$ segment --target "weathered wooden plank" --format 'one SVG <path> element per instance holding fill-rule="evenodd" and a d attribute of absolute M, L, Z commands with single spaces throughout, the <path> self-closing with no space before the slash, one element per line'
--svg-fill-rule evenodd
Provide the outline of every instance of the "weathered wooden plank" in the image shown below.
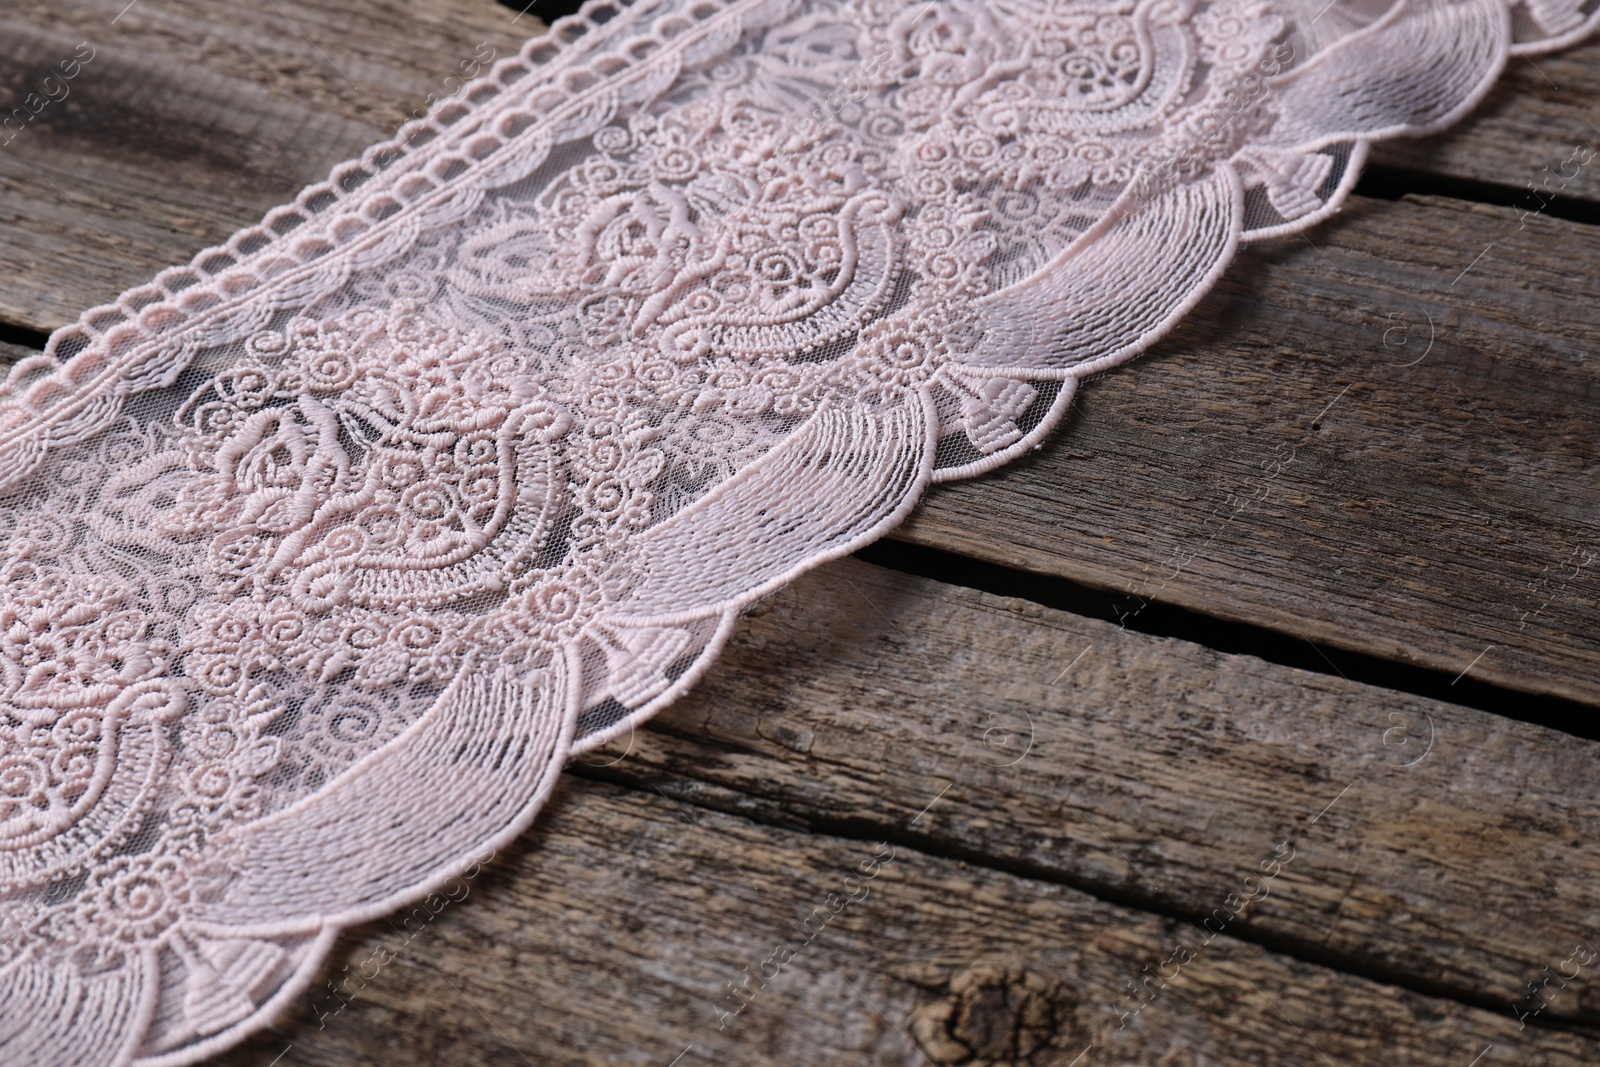
<path fill-rule="evenodd" d="M 1227 930 L 1309 959 L 1502 1011 L 1532 1010 L 1521 998 L 1581 942 L 1600 946 L 1600 826 L 1599 744 L 1484 713 L 1121 629 L 1112 624 L 847 561 L 819 570 L 757 608 L 702 685 L 645 729 L 581 760 L 577 769 L 766 822 L 866 838 L 890 838 L 936 854 L 958 856 L 1200 923 L 1236 889 L 1273 842 L 1290 840 L 1297 854 L 1263 899 Z M 1588 979 L 1552 993 L 1537 1019 L 1600 1023 L 1600 985 Z"/>
<path fill-rule="evenodd" d="M 539 25 L 489 0 L 405 0 L 380 6 L 293 0 L 243 7 L 218 0 L 182 4 L 89 0 L 68 5 L 22 0 L 0 11 L 0 106 L 18 107 L 56 72 L 52 100 L 18 131 L 0 133 L 0 222 L 7 236 L 0 253 L 0 320 L 46 333 L 250 224 L 393 130 L 413 112 L 459 88 L 462 71 L 485 69 L 484 59 L 512 54 Z"/>
<path fill-rule="evenodd" d="M 536 830 L 434 917 L 426 908 L 410 926 L 376 926 L 348 943 L 334 972 L 357 996 L 343 1011 L 328 989 L 303 997 L 285 1024 L 214 1062 L 233 1064 L 501 1064 L 789 1067 L 855 1065 L 1246 1065 L 1297 1067 L 1386 1063 L 1463 1067 L 1490 1045 L 1483 1063 L 1588 1064 L 1600 1057 L 1600 1040 L 1530 1028 L 1520 1033 L 1513 1018 L 1312 966 L 1224 936 L 1183 964 L 1167 964 L 1180 944 L 1200 940 L 1187 926 L 1104 903 L 1070 889 L 864 840 L 800 834 L 681 804 L 654 793 L 570 781 Z M 1147 966 L 1172 978 L 1143 1004 L 1128 990 Z M 737 1005 L 728 983 L 750 990 L 744 1013 L 720 1019 Z M 1274 840 L 1262 826 L 1257 848 L 1270 858 Z M 875 876 L 845 883 L 865 863 Z"/>
<path fill-rule="evenodd" d="M 1596 125 L 1596 101 L 1600 101 L 1600 40 L 1592 40 L 1566 51 L 1534 59 L 1513 59 L 1501 81 L 1482 104 L 1461 123 L 1440 135 L 1417 141 L 1395 141 L 1376 146 L 1372 161 L 1426 175 L 1503 185 L 1526 195 L 1530 181 L 1539 191 L 1539 199 L 1506 197 L 1506 204 L 1516 203 L 1524 210 L 1535 210 L 1553 195 L 1568 201 L 1600 202 L 1600 159 L 1580 149 L 1600 150 L 1600 129 Z"/>
<path fill-rule="evenodd" d="M 1118 613 L 1134 621 L 1144 602 L 1158 600 L 1292 634 L 1323 645 L 1397 659 L 1518 689 L 1600 703 L 1600 492 L 1593 466 L 1600 435 L 1600 279 L 1586 265 L 1600 260 L 1600 230 L 1548 217 L 1522 231 L 1512 211 L 1446 200 L 1408 200 L 1398 203 L 1355 200 L 1342 217 L 1307 237 L 1249 250 L 1210 298 L 1150 355 L 1083 388 L 1073 417 L 1039 452 L 982 480 L 937 488 L 896 537 L 1103 588 Z"/>

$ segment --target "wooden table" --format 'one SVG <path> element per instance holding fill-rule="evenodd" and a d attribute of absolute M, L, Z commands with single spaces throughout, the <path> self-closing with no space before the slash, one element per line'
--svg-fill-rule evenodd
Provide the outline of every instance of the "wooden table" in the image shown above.
<path fill-rule="evenodd" d="M 1476 117 L 1441 139 L 1385 148 L 1341 217 L 1303 237 L 1252 249 L 1175 335 L 1142 360 L 1084 388 L 1071 423 L 1028 459 L 980 480 L 939 489 L 894 539 L 818 572 L 761 604 L 699 690 L 610 752 L 580 759 L 532 833 L 471 882 L 467 900 L 351 932 L 328 967 L 329 980 L 394 954 L 348 1006 L 316 989 L 271 1029 L 217 1062 L 232 1064 L 1045 1065 L 1575 1065 L 1600 1063 L 1600 957 L 1600 857 L 1600 498 L 1595 461 L 1600 400 L 1600 160 L 1580 170 L 1541 211 L 1524 189 L 1600 136 L 1600 43 L 1559 56 L 1516 63 Z M 87 308 L 228 236 L 391 129 L 485 44 L 505 55 L 537 26 L 488 0 L 11 1 L 0 14 L 0 100 L 9 108 L 87 41 L 94 54 L 58 101 L 0 149 L 0 343 L 15 357 Z"/>

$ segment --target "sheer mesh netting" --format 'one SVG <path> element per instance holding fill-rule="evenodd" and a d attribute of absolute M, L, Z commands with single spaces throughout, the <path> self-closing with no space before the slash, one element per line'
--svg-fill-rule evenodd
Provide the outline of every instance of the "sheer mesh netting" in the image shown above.
<path fill-rule="evenodd" d="M 1242 242 L 1297 231 L 1336 209 L 1373 139 L 1439 129 L 1474 105 L 1512 55 L 1578 40 L 1600 0 L 1097 0 L 690 0 L 590 5 L 438 111 L 227 243 L 91 312 L 13 370 L 0 401 L 0 1060 L 51 1067 L 188 1063 L 239 1039 L 302 990 L 339 929 L 406 904 L 529 823 L 566 758 L 653 713 L 705 670 L 742 608 L 804 570 L 885 533 L 931 482 L 979 474 L 1034 446 L 1064 412 L 1077 381 L 1145 350 L 1203 295 Z"/>

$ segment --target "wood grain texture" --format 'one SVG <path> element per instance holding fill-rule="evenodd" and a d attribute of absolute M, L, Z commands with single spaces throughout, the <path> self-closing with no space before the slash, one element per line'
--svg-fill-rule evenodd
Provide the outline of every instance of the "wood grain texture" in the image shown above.
<path fill-rule="evenodd" d="M 568 779 L 536 829 L 484 874 L 454 893 L 461 903 L 425 909 L 412 924 L 368 928 L 347 941 L 332 976 L 357 996 L 343 1010 L 328 990 L 302 998 L 292 1017 L 214 1063 L 253 1067 L 366 1063 L 468 1067 L 483 1064 L 792 1067 L 856 1065 L 1058 1067 L 1093 1065 L 1316 1067 L 1401 1063 L 1416 1067 L 1464 1067 L 1491 1045 L 1478 1067 L 1508 1063 L 1576 1067 L 1600 1059 L 1600 1040 L 1518 1026 L 1513 1018 L 1328 970 L 1222 936 L 1203 948 L 1187 925 L 1107 904 L 1072 890 L 891 845 L 874 878 L 845 882 L 881 849 L 876 841 L 795 832 L 681 804 L 664 796 Z M 1129 983 L 1163 964 L 1187 941 L 1197 952 L 1134 1013 Z M 748 983 L 749 1006 L 719 1029 L 718 1004 L 736 1005 L 727 983 Z M 855 904 L 829 903 L 830 894 L 855 895 Z"/>
<path fill-rule="evenodd" d="M 1600 947 L 1600 861 L 1599 744 L 1479 712 L 1120 629 L 1115 625 L 847 561 L 820 570 L 763 604 L 701 687 L 642 731 L 580 761 L 578 770 L 774 824 L 898 841 L 1200 923 L 1278 841 L 1292 840 L 1299 855 L 1232 934 L 1409 987 L 1508 1010 L 1527 982 L 1586 938 Z M 1576 986 L 1539 1015 L 1600 1025 L 1600 985 Z"/>
<path fill-rule="evenodd" d="M 1426 197 L 1392 203 L 1355 198 L 1339 218 L 1303 237 L 1248 249 L 1207 300 L 1150 354 L 1085 386 L 1068 421 L 1040 450 L 984 479 L 936 488 L 895 537 L 1101 588 L 1118 613 L 1134 620 L 1146 601 L 1172 602 L 1211 616 L 1257 624 L 1314 642 L 1490 681 L 1512 689 L 1600 703 L 1600 491 L 1593 462 L 1600 436 L 1600 277 L 1600 230 L 1547 216 L 1523 230 L 1510 210 Z"/>

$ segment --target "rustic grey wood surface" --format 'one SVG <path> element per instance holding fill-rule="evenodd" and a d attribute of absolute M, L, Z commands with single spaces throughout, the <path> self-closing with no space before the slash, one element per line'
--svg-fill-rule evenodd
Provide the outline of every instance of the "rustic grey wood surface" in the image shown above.
<path fill-rule="evenodd" d="M 877 559 L 930 577 L 852 561 L 833 565 L 765 601 L 700 688 L 645 730 L 579 762 L 536 828 L 439 913 L 351 932 L 323 978 L 336 981 L 381 952 L 395 956 L 349 1005 L 316 988 L 272 1029 L 219 1063 L 855 1064 L 1580 1064 L 1600 1062 L 1600 986 L 1589 966 L 1532 1015 L 1526 989 L 1600 937 L 1596 742 L 1514 720 L 1520 699 L 1600 704 L 1600 491 L 1594 474 L 1600 182 L 1588 167 L 1538 214 L 1518 192 L 1580 143 L 1599 144 L 1600 44 L 1514 66 L 1477 116 L 1439 139 L 1379 149 L 1371 191 L 1347 210 L 1305 238 L 1253 248 L 1175 335 L 1137 363 L 1085 386 L 1070 423 L 1037 454 L 982 480 L 938 489 Z M 389 130 L 485 43 L 506 55 L 533 27 L 489 0 L 202 2 L 20 3 L 0 12 L 0 102 L 27 90 L 86 39 L 96 48 L 69 96 L 0 152 L 0 358 L 24 353 L 79 312 L 226 237 Z M 883 841 L 895 856 L 809 943 L 798 928 Z M 1202 927 L 1282 845 L 1294 851 L 1264 895 L 1201 948 Z M 1433 698 L 1340 677 L 1405 663 L 1437 674 Z M 730 991 L 783 945 L 795 954 L 735 1018 Z M 1275 641 L 1303 644 L 1310 671 L 1273 662 Z M 1491 712 L 1452 704 L 1458 672 Z M 1183 639 L 1152 635 L 1177 608 L 1187 612 Z M 1259 654 L 1218 653 L 1210 624 Z M 1002 598 L 961 584 L 994 581 L 1034 599 Z"/>
<path fill-rule="evenodd" d="M 1600 1041 L 1591 1035 L 1547 1030 L 1520 1033 L 1515 1018 L 1338 971 L 1229 937 L 1204 945 L 1188 924 L 1111 904 L 1070 888 L 900 846 L 875 877 L 847 890 L 846 873 L 880 852 L 877 840 L 790 830 L 682 803 L 652 792 L 574 781 L 520 846 L 458 903 L 406 928 L 372 927 L 348 939 L 348 960 L 374 978 L 342 1012 L 331 992 L 294 1022 L 261 1035 L 219 1062 L 260 1067 L 273 1063 L 560 1064 L 729 1064 L 798 1067 L 868 1064 L 1147 1065 L 1272 1064 L 1281 1067 L 1395 1064 L 1467 1065 L 1487 1047 L 1480 1062 L 1576 1066 L 1600 1060 Z M 834 893 L 856 896 L 812 938 L 799 928 Z M 1127 991 L 1146 966 L 1173 979 L 1139 999 Z M 746 1011 L 727 1020 L 736 1004 L 726 984 L 748 988 Z M 1235 882 L 1273 851 L 1243 858 Z M 784 946 L 794 953 L 780 971 L 767 962 Z M 1172 963 L 1181 943 L 1193 947 L 1191 962 Z M 745 976 L 763 971 L 771 977 L 763 987 Z"/>
<path fill-rule="evenodd" d="M 1479 712 L 1121 629 L 1112 624 L 850 562 L 829 568 L 764 605 L 715 676 L 650 730 L 590 758 L 605 778 L 778 824 L 892 839 L 1198 922 L 1276 841 L 1294 841 L 1299 855 L 1236 935 L 1410 987 L 1472 1001 L 1484 990 L 1517 986 L 1530 942 L 1562 944 L 1585 931 L 1580 916 L 1600 913 L 1600 853 L 1584 846 L 1600 837 L 1600 745 Z M 1600 996 L 1553 1004 L 1547 1015 L 1600 1023 Z M 1514 848 L 1495 828 L 1515 827 Z"/>

